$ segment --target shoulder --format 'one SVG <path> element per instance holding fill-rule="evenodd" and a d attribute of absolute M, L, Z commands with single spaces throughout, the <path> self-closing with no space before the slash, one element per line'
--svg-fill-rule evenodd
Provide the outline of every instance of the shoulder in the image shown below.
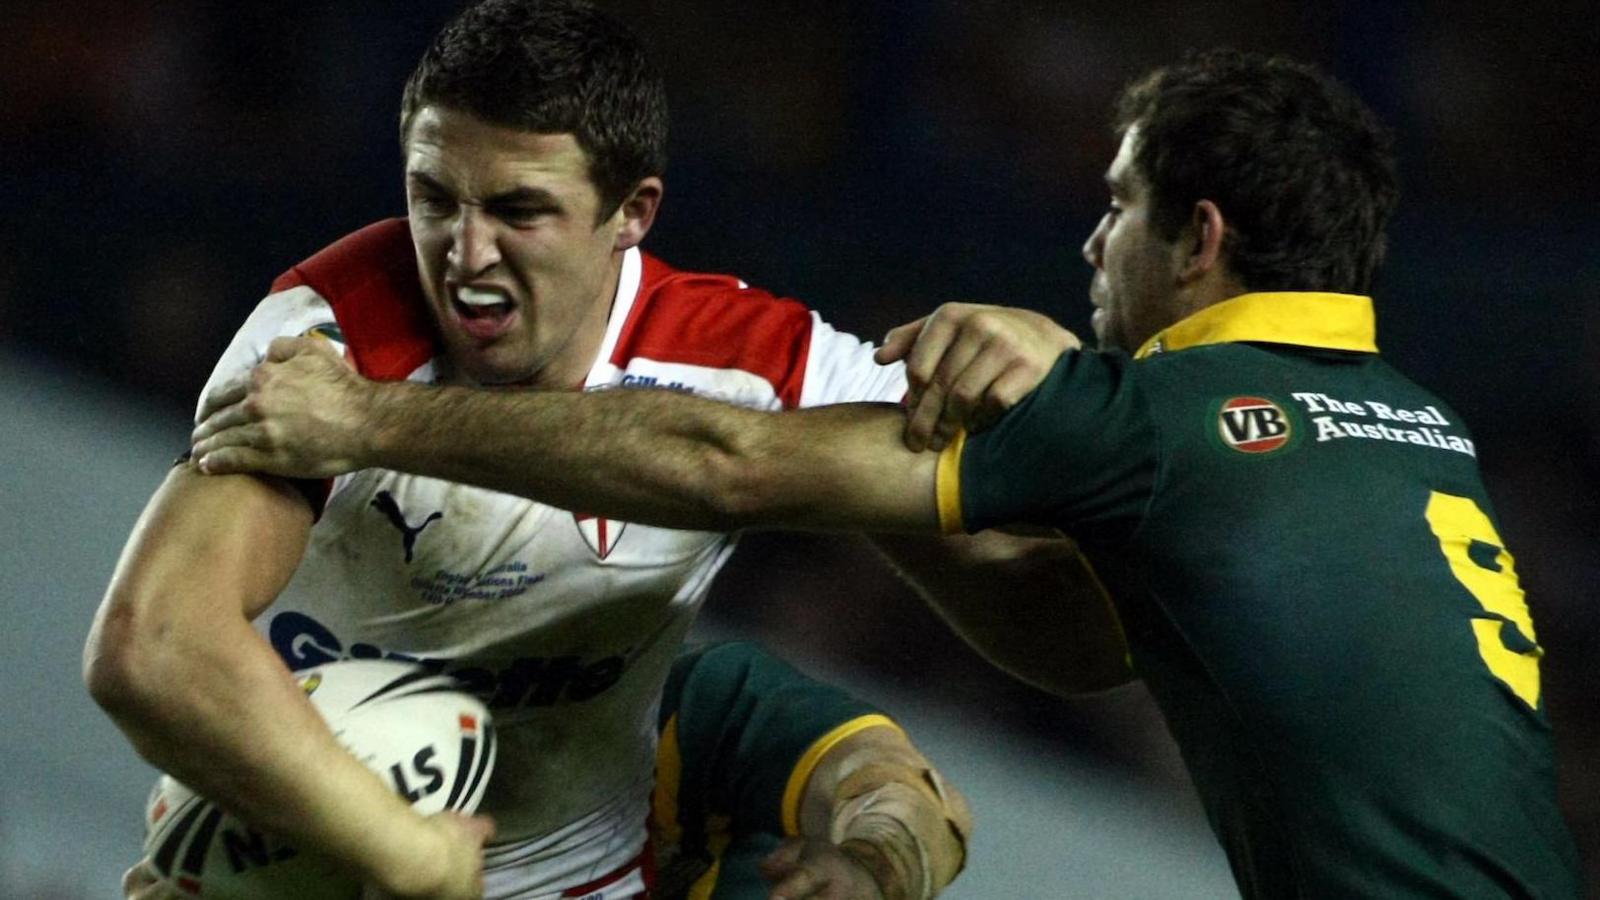
<path fill-rule="evenodd" d="M 707 373 L 742 372 L 762 380 L 785 406 L 798 405 L 804 386 L 806 364 L 814 342 L 815 320 L 811 311 L 802 303 L 750 285 L 735 276 L 679 270 L 654 257 L 644 254 L 640 285 L 606 360 L 622 370 L 641 360 Z"/>
<path fill-rule="evenodd" d="M 616 353 L 623 358 L 642 355 L 657 358 L 689 357 L 735 359 L 781 351 L 807 339 L 812 326 L 812 312 L 797 300 L 781 297 L 729 275 L 680 271 L 647 254 L 638 295 L 618 341 Z"/>
<path fill-rule="evenodd" d="M 355 366 L 370 378 L 402 379 L 437 353 L 406 219 L 387 219 L 369 225 L 343 237 L 287 270 L 272 283 L 274 295 L 300 288 L 307 288 L 330 307 Z"/>
<path fill-rule="evenodd" d="M 272 290 L 276 292 L 306 284 L 325 296 L 351 297 L 371 288 L 374 282 L 387 282 L 392 289 L 408 286 L 412 291 L 420 293 L 414 254 L 405 219 L 392 218 L 375 222 L 342 237 L 293 266 L 273 281 Z"/>

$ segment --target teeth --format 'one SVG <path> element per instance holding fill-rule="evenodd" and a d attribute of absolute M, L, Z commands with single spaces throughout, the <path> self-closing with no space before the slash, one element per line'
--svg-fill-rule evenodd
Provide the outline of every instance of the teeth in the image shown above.
<path fill-rule="evenodd" d="M 457 290 L 457 299 L 465 305 L 475 307 L 483 307 L 499 305 L 508 302 L 507 298 L 499 291 L 478 289 L 469 287 L 462 287 Z"/>

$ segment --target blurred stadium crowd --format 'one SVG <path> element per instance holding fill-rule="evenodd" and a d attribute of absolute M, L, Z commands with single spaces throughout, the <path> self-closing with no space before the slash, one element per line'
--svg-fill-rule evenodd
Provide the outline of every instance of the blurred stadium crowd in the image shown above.
<path fill-rule="evenodd" d="M 1124 80 L 1189 48 L 1220 44 L 1284 52 L 1322 63 L 1363 95 L 1398 132 L 1405 193 L 1377 293 L 1381 347 L 1398 366 L 1441 394 L 1468 418 L 1546 650 L 1546 696 L 1561 753 L 1563 800 L 1596 884 L 1600 881 L 1600 603 L 1600 181 L 1591 158 L 1600 138 L 1593 18 L 1576 5 L 1465 2 L 1447 8 L 1369 0 L 1338 4 L 1137 0 L 1112 4 L 943 0 L 677 3 L 615 0 L 654 45 L 668 80 L 674 117 L 666 208 L 646 246 L 678 266 L 726 272 L 806 300 L 841 327 L 871 337 L 950 298 L 1033 306 L 1087 334 L 1087 269 L 1078 251 L 1105 202 L 1100 176 L 1116 145 L 1107 125 L 1110 99 Z M 174 449 L 181 448 L 193 399 L 222 348 L 275 274 L 361 223 L 402 213 L 396 119 L 400 86 L 429 35 L 455 8 L 454 2 L 19 2 L 0 13 L 0 122 L 0 340 L 6 348 L 93 373 L 170 410 Z M 722 579 L 707 616 L 759 634 L 792 657 L 846 661 L 896 685 L 925 685 L 988 729 L 1047 738 L 1052 745 L 1184 790 L 1183 777 L 1158 721 L 1136 690 L 1061 703 L 1004 680 L 949 636 L 861 543 L 834 537 L 757 535 Z"/>

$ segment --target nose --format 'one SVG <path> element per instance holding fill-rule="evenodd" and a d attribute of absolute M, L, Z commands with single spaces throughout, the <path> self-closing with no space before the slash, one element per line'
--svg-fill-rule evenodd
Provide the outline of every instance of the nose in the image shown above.
<path fill-rule="evenodd" d="M 448 261 L 452 269 L 461 276 L 470 278 L 484 273 L 499 263 L 500 257 L 495 226 L 488 216 L 475 206 L 463 204 L 452 229 L 452 242 Z"/>
<path fill-rule="evenodd" d="M 1094 230 L 1085 242 L 1082 248 L 1082 255 L 1089 264 L 1097 270 L 1101 267 L 1108 216 L 1102 216 Z"/>

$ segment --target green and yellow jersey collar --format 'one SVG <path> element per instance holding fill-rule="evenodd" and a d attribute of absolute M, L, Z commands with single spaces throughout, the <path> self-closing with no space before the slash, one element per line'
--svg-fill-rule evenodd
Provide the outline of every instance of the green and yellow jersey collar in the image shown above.
<path fill-rule="evenodd" d="M 1139 360 L 1154 354 L 1219 343 L 1240 342 L 1260 342 L 1356 352 L 1376 353 L 1374 312 L 1370 296 L 1317 292 L 1262 292 L 1244 294 L 1206 307 L 1150 337 L 1133 356 Z"/>

